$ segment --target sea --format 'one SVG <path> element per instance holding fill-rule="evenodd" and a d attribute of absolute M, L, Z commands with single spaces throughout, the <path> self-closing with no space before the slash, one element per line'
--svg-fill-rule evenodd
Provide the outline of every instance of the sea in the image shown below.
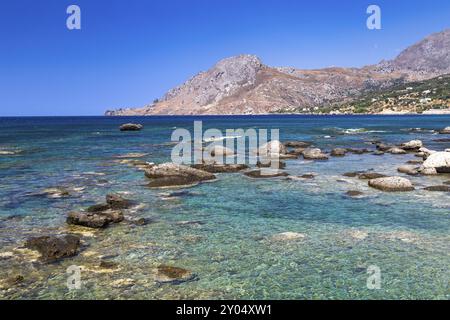
<path fill-rule="evenodd" d="M 428 149 L 440 151 L 450 148 L 450 135 L 437 134 L 437 130 L 450 126 L 450 115 L 354 116 L 269 115 L 265 116 L 163 116 L 141 117 L 32 117 L 0 118 L 0 299 L 450 299 L 450 193 L 425 191 L 426 186 L 441 185 L 450 180 L 450 175 L 428 176 L 407 176 L 396 169 L 408 161 L 421 159 L 411 153 L 400 155 L 348 154 L 344 157 L 331 157 L 326 161 L 307 161 L 302 158 L 286 160 L 286 171 L 292 178 L 252 179 L 239 172 L 217 174 L 216 180 L 185 188 L 151 189 L 144 173 L 123 160 L 130 158 L 158 164 L 171 161 L 171 136 L 175 129 L 193 130 L 194 121 L 202 121 L 203 129 L 279 129 L 280 141 L 295 140 L 307 141 L 327 152 L 336 147 L 374 149 L 373 140 L 395 145 L 419 138 Z M 108 193 L 118 193 L 138 204 L 126 212 L 127 217 L 148 219 L 147 225 L 135 225 L 125 221 L 102 230 L 75 227 L 66 225 L 67 214 L 104 201 Z M 46 264 L 23 244 L 27 239 L 44 235 L 61 235 L 74 232 L 82 238 L 78 255 Z M 370 188 L 367 181 L 342 175 L 353 171 L 367 171 L 406 177 L 414 183 L 415 191 L 389 194 Z M 190 270 L 194 275 L 189 281 L 164 283 L 155 280 L 155 271 L 161 264 Z M 69 266 L 80 266 L 81 289 L 68 288 Z M 119 125 L 129 122 L 142 124 L 144 129 L 134 132 L 120 132 Z M 50 188 L 64 188 L 69 194 L 58 196 L 45 191 Z M 114 268 L 102 268 L 99 263 L 105 259 L 114 263 Z M 363 192 L 361 196 L 353 197 L 346 195 L 351 190 Z M 300 178 L 305 174 L 313 174 L 313 179 Z"/>

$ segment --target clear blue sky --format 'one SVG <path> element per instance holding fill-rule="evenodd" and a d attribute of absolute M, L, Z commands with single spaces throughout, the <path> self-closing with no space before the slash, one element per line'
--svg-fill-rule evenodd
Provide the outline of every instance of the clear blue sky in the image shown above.
<path fill-rule="evenodd" d="M 27 115 L 102 115 L 105 109 L 144 105 L 161 96 L 169 89 L 181 83 L 201 70 L 206 70 L 221 58 L 244 53 L 257 54 L 267 65 L 305 68 L 317 68 L 329 66 L 360 66 L 395 57 L 403 49 L 429 34 L 450 27 L 450 0 L 333 1 L 319 0 L 308 1 L 294 0 L 164 0 L 159 1 L 139 0 L 6 0 L 0 4 L 0 116 Z M 378 4 L 382 10 L 382 31 L 371 31 L 366 28 L 366 8 L 371 4 Z M 82 15 L 82 30 L 69 31 L 66 27 L 66 8 L 71 4 L 80 5 Z"/>

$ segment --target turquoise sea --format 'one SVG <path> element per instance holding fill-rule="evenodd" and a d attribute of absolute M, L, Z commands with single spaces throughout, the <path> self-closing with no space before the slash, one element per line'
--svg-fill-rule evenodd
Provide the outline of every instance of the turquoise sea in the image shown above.
<path fill-rule="evenodd" d="M 321 162 L 306 161 L 301 158 L 287 161 L 286 171 L 293 176 L 314 172 L 315 179 L 251 179 L 240 173 L 217 174 L 217 180 L 186 189 L 176 197 L 167 197 L 171 189 L 149 189 L 143 172 L 119 160 L 131 153 L 146 153 L 140 160 L 158 163 L 170 161 L 172 131 L 177 127 L 192 130 L 194 120 L 202 120 L 204 129 L 279 128 L 281 140 L 304 140 L 328 152 L 335 147 L 374 148 L 370 141 L 376 139 L 392 145 L 420 138 L 428 149 L 443 150 L 450 147 L 450 136 L 440 135 L 433 131 L 450 126 L 450 116 L 274 116 L 151 117 L 125 118 L 103 117 L 54 117 L 0 118 L 0 298 L 5 299 L 450 299 L 450 193 L 423 191 L 424 186 L 437 185 L 450 180 L 450 174 L 431 177 L 407 177 L 417 186 L 415 191 L 403 193 L 385 193 L 369 188 L 366 181 L 343 176 L 344 172 L 366 170 L 385 174 L 407 176 L 397 173 L 397 167 L 417 158 L 412 154 L 394 155 L 351 154 Z M 127 215 L 147 218 L 152 222 L 142 226 L 121 223 L 99 231 L 66 226 L 65 220 L 67 213 L 104 201 L 105 194 L 115 191 L 140 204 Z M 42 263 L 30 252 L 23 248 L 24 240 L 34 236 L 74 232 L 82 235 L 82 246 L 77 256 L 49 264 Z M 161 284 L 154 281 L 154 269 L 161 264 L 183 267 L 197 274 L 195 280 L 178 284 Z M 81 266 L 83 284 L 81 290 L 68 290 L 66 268 L 72 265 Z M 373 290 L 367 288 L 368 266 L 380 267 L 381 288 Z M 42 195 L 43 189 L 62 186 L 71 192 L 69 197 L 53 198 Z M 117 127 L 126 122 L 142 123 L 145 129 L 138 132 L 120 132 Z M 285 232 L 302 233 L 304 238 L 277 242 L 276 235 Z M 99 268 L 99 261 L 106 257 L 118 265 L 116 269 Z M 356 199 L 345 195 L 348 190 L 361 190 L 365 195 Z M 9 278 L 21 275 L 24 279 L 15 285 L 5 285 Z"/>

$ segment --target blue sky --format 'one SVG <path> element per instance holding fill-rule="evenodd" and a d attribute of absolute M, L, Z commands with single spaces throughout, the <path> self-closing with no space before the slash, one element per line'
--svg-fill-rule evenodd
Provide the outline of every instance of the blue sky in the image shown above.
<path fill-rule="evenodd" d="M 168 0 L 160 1 L 138 0 L 8 0 L 1 3 L 0 10 L 0 116 L 47 115 L 101 115 L 106 109 L 145 105 L 195 74 L 210 67 L 222 58 L 243 53 L 257 54 L 267 65 L 306 68 L 317 68 L 331 66 L 360 66 L 395 57 L 403 49 L 431 33 L 450 27 L 450 0 L 343 1 L 319 0 L 310 1 L 290 0 Z M 366 25 L 366 8 L 371 4 L 380 5 L 382 12 L 382 30 L 367 30 Z M 66 9 L 71 3 L 81 7 L 82 29 L 69 31 L 66 27 Z"/>

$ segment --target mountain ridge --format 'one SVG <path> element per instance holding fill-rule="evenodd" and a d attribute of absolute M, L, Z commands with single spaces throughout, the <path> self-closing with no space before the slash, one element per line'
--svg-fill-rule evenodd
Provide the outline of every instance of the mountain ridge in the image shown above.
<path fill-rule="evenodd" d="M 255 55 L 240 55 L 223 59 L 218 62 L 211 68 L 192 77 L 184 83 L 168 91 L 160 100 L 140 108 L 131 108 L 108 111 L 104 114 L 109 116 L 132 115 L 178 115 L 223 114 L 261 114 L 287 112 L 319 113 L 328 106 L 348 103 L 368 93 L 411 82 L 426 80 L 441 75 L 450 73 L 450 28 L 443 31 L 432 34 L 402 51 L 396 58 L 360 68 L 344 68 L 336 67 L 308 70 L 285 67 L 271 67 L 266 65 Z"/>

